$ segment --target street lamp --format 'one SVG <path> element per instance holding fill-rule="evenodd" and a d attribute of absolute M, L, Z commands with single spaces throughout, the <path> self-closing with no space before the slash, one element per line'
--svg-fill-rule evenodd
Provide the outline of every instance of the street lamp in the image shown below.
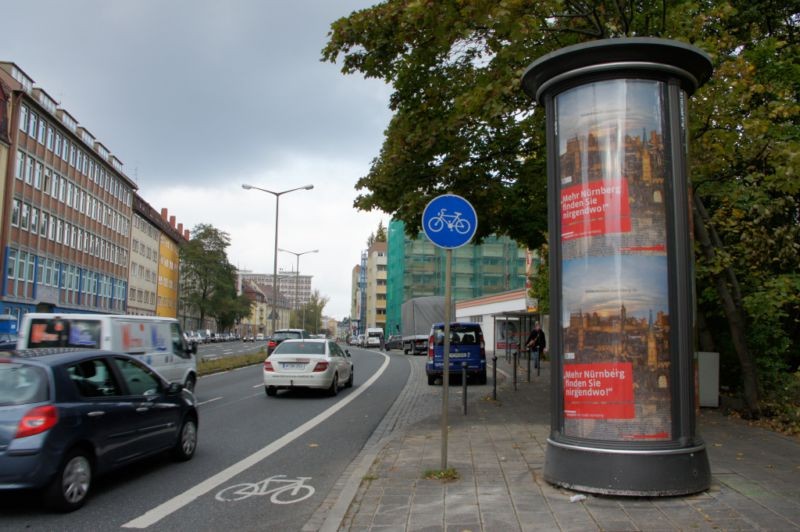
<path fill-rule="evenodd" d="M 296 310 L 299 310 L 299 297 L 298 293 L 299 285 L 299 260 L 301 255 L 312 253 L 317 253 L 320 251 L 318 249 L 310 250 L 298 253 L 283 248 L 279 248 L 279 251 L 281 251 L 295 255 L 297 260 L 296 264 L 295 287 L 295 300 Z M 304 329 L 305 317 L 305 313 L 303 310 L 302 324 L 302 328 Z"/>
<path fill-rule="evenodd" d="M 246 190 L 256 189 L 274 195 L 276 199 L 275 230 L 274 247 L 273 291 L 273 301 L 271 317 L 272 330 L 270 334 L 274 334 L 276 329 L 277 309 L 277 261 L 278 239 L 278 226 L 279 200 L 280 196 L 297 190 L 309 190 L 313 189 L 313 184 L 277 192 L 247 184 L 242 184 L 242 188 Z"/>

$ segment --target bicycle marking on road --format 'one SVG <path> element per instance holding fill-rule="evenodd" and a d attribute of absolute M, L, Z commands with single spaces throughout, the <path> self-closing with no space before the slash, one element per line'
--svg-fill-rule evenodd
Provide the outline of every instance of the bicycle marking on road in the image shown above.
<path fill-rule="evenodd" d="M 346 406 L 371 387 L 386 370 L 390 361 L 390 357 L 382 353 L 377 353 L 385 358 L 380 368 L 363 384 L 332 406 L 292 431 L 245 458 L 214 475 L 134 519 L 123 524 L 121 528 L 136 528 L 140 529 L 149 527 L 184 507 L 203 495 L 211 491 L 270 456 L 325 421 L 331 416 Z"/>
<path fill-rule="evenodd" d="M 270 501 L 274 504 L 284 505 L 299 502 L 313 495 L 316 489 L 312 486 L 304 483 L 312 477 L 299 477 L 295 479 L 289 479 L 284 475 L 274 475 L 256 483 L 243 483 L 232 485 L 221 490 L 215 495 L 215 499 L 222 502 L 231 502 L 243 500 L 255 496 L 263 496 L 270 495 Z M 295 498 L 282 501 L 279 497 L 286 491 Z M 268 490 L 270 483 L 281 484 L 280 486 Z"/>

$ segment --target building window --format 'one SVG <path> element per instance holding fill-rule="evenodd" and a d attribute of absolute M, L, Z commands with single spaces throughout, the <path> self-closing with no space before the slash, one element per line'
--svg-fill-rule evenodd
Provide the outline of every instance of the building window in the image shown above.
<path fill-rule="evenodd" d="M 22 180 L 24 175 L 25 163 L 26 158 L 25 153 L 18 149 L 17 158 L 17 162 L 15 176 L 17 179 Z"/>
<path fill-rule="evenodd" d="M 47 132 L 47 148 L 51 151 L 53 151 L 54 143 L 54 131 L 52 127 L 48 125 Z"/>
<path fill-rule="evenodd" d="M 27 160 L 25 176 L 25 182 L 31 185 L 33 181 L 33 177 L 36 161 L 32 157 L 28 157 Z"/>
<path fill-rule="evenodd" d="M 26 231 L 29 227 L 29 219 L 31 206 L 27 203 L 23 203 L 22 206 L 20 222 L 20 228 Z"/>
<path fill-rule="evenodd" d="M 55 147 L 54 151 L 56 156 L 61 157 L 62 143 L 62 138 L 60 134 L 61 133 L 56 132 L 55 137 Z"/>
<path fill-rule="evenodd" d="M 29 136 L 35 139 L 37 130 L 38 121 L 38 117 L 35 113 L 31 112 L 29 114 L 29 123 L 27 132 Z"/>
<path fill-rule="evenodd" d="M 36 189 L 41 189 L 42 185 L 43 175 L 43 171 L 44 169 L 42 163 L 36 162 L 34 182 L 33 184 Z"/>
<path fill-rule="evenodd" d="M 12 203 L 12 213 L 11 222 L 12 226 L 19 226 L 20 206 L 20 200 L 14 199 Z"/>
<path fill-rule="evenodd" d="M 63 145 L 63 149 L 61 155 L 63 161 L 66 162 L 68 161 L 69 147 L 69 142 L 66 137 L 65 139 L 64 137 Z"/>
<path fill-rule="evenodd" d="M 30 227 L 30 231 L 35 234 L 38 234 L 39 228 L 39 212 L 40 212 L 38 208 L 33 207 L 31 211 Z"/>
<path fill-rule="evenodd" d="M 28 131 L 29 111 L 26 105 L 22 105 L 20 109 L 20 118 L 19 129 L 22 131 L 27 133 Z"/>
<path fill-rule="evenodd" d="M 41 215 L 40 222 L 39 233 L 41 237 L 46 237 L 47 235 L 48 221 L 49 215 L 43 211 Z"/>
<path fill-rule="evenodd" d="M 47 125 L 43 118 L 40 117 L 39 122 L 37 139 L 39 143 L 43 145 L 45 144 L 45 140 Z"/>

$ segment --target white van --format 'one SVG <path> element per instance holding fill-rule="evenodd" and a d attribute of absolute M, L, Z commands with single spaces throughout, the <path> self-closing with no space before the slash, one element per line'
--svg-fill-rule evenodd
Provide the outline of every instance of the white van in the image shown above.
<path fill-rule="evenodd" d="M 185 341 L 178 320 L 171 318 L 125 315 L 75 314 L 64 313 L 29 313 L 24 316 L 18 335 L 17 349 L 36 348 L 95 348 L 138 356 L 167 380 L 183 384 L 188 389 L 193 390 L 197 381 L 196 348 Z"/>
<path fill-rule="evenodd" d="M 381 342 L 384 332 L 382 328 L 376 328 L 367 328 L 365 338 L 366 336 L 365 347 L 381 347 Z"/>

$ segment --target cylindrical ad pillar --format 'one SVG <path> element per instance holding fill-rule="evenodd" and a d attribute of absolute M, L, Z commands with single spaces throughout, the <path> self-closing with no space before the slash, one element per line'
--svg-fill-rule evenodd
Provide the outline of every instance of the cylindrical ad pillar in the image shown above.
<path fill-rule="evenodd" d="M 710 471 L 704 442 L 695 432 L 694 341 L 694 284 L 689 185 L 687 174 L 687 98 L 710 77 L 712 67 L 709 57 L 697 48 L 679 42 L 650 38 L 601 40 L 560 49 L 532 63 L 521 80 L 525 92 L 545 107 L 547 118 L 551 307 L 551 332 L 553 409 L 544 472 L 547 482 L 572 489 L 605 494 L 641 496 L 680 495 L 706 490 L 710 484 Z"/>

